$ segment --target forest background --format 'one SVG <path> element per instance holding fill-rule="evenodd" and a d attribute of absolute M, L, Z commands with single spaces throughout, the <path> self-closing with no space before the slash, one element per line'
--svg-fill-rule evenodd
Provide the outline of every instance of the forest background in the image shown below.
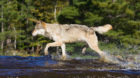
<path fill-rule="evenodd" d="M 48 23 L 72 24 L 80 24 L 90 26 L 88 27 L 95 26 L 100 26 L 106 24 L 110 24 L 113 26 L 113 30 L 112 30 L 105 34 L 101 35 L 97 33 L 97 34 L 99 41 L 99 47 L 104 51 L 111 52 L 109 53 L 116 54 L 137 54 L 140 50 L 140 1 L 138 0 L 0 0 L 0 55 L 19 55 L 24 56 L 33 55 L 37 56 L 39 55 L 43 55 L 43 50 L 47 43 L 51 42 L 53 41 L 49 39 L 42 36 L 33 37 L 32 34 L 31 34 L 34 28 L 35 24 L 34 22 L 29 20 L 30 19 L 34 19 L 41 20 Z M 73 55 L 80 54 L 83 47 L 86 46 L 84 43 L 72 43 L 67 45 L 67 49 L 68 53 Z M 49 48 L 50 52 L 54 53 L 56 52 L 56 48 Z M 93 53 L 91 49 L 89 47 L 86 52 L 91 55 L 93 55 L 89 53 Z"/>

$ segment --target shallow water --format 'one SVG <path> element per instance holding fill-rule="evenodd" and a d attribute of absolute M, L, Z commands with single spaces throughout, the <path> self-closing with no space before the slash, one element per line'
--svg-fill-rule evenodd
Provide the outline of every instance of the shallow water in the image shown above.
<path fill-rule="evenodd" d="M 120 64 L 113 64 L 101 62 L 97 59 L 76 59 L 64 61 L 57 60 L 51 59 L 51 56 L 30 57 L 29 57 L 11 56 L 0 56 L 0 78 L 133 78 L 140 78 L 140 70 L 128 69 L 124 67 L 119 65 Z"/>

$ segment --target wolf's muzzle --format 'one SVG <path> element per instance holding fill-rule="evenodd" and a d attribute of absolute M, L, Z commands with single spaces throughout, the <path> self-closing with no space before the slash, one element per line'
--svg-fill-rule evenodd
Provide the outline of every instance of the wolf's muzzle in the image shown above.
<path fill-rule="evenodd" d="M 37 31 L 35 30 L 32 31 L 32 36 L 36 36 L 35 32 Z"/>

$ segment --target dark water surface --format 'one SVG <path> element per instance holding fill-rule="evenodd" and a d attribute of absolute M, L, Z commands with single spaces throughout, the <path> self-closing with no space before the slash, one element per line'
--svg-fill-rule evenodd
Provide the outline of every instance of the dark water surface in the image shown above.
<path fill-rule="evenodd" d="M 56 60 L 51 59 L 51 56 L 32 57 L 27 57 L 13 56 L 0 56 L 0 78 L 140 78 L 140 70 L 128 69 L 122 67 L 116 64 L 112 64 L 100 62 L 98 59 L 75 59 L 66 61 L 62 61 Z"/>

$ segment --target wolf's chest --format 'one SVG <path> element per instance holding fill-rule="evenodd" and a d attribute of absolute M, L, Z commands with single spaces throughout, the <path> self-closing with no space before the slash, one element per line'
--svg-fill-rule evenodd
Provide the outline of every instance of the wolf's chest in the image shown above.
<path fill-rule="evenodd" d="M 61 36 L 58 34 L 56 34 L 52 33 L 51 35 L 53 40 L 56 41 L 61 41 Z"/>

